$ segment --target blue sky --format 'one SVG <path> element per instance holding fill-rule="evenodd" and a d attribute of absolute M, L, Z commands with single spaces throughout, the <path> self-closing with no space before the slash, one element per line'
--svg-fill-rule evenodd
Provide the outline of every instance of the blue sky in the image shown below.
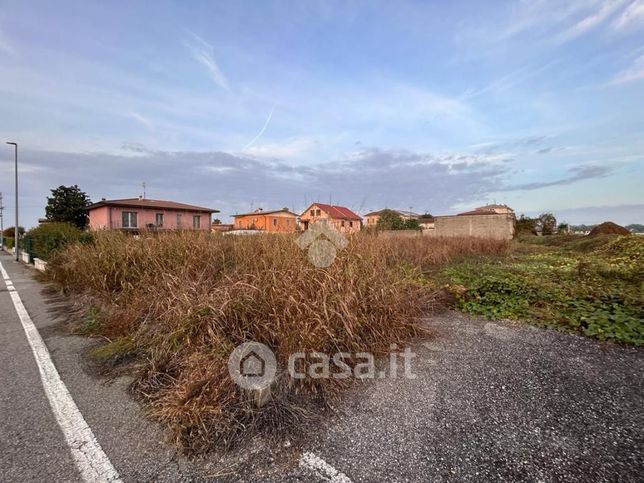
<path fill-rule="evenodd" d="M 549 210 L 570 222 L 644 222 L 644 43 L 644 0 L 440 2 L 87 2 L 44 2 L 0 0 L 0 132 L 3 139 L 20 142 L 23 219 L 28 227 L 44 214 L 45 197 L 54 186 L 78 184 L 95 199 L 138 196 L 145 180 L 148 197 L 207 205 L 221 210 L 224 222 L 235 212 L 253 207 L 303 209 L 314 200 L 343 204 L 361 212 L 386 206 L 436 214 L 452 213 L 492 201 L 505 202 L 520 212 L 533 213 Z M 11 222 L 13 165 L 10 146 L 0 149 L 0 189 L 5 195 L 6 221 Z"/>

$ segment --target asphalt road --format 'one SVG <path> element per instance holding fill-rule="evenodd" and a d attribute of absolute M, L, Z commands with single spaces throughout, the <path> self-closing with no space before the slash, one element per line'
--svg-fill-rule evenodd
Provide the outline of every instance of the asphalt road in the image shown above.
<path fill-rule="evenodd" d="M 66 319 L 56 315 L 56 305 L 33 277 L 33 270 L 18 264 L 2 252 L 0 258 L 42 336 L 61 377 L 96 438 L 123 481 L 348 481 L 406 481 L 643 481 L 644 428 L 643 349 L 617 346 L 518 324 L 496 324 L 448 312 L 427 321 L 436 335 L 413 346 L 418 356 L 412 365 L 417 379 L 384 379 L 358 385 L 348 393 L 336 413 L 296 443 L 276 445 L 255 437 L 233 452 L 189 460 L 175 451 L 161 427 L 146 419 L 141 407 L 128 393 L 128 378 L 100 379 L 88 367 L 84 355 L 97 341 L 65 334 L 59 327 Z M 81 481 L 61 431 L 49 406 L 31 350 L 4 284 L 0 280 L 0 481 Z M 305 452 L 327 465 L 318 470 L 300 463 Z"/>

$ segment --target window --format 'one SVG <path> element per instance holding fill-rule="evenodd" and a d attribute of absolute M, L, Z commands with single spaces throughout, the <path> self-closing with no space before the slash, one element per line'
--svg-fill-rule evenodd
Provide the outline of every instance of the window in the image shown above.
<path fill-rule="evenodd" d="M 349 227 L 353 227 L 353 221 L 350 221 L 349 223 Z"/>
<path fill-rule="evenodd" d="M 316 216 L 320 216 L 321 214 L 321 210 L 319 209 L 314 210 L 316 211 Z"/>
<path fill-rule="evenodd" d="M 286 221 L 286 225 L 289 226 L 290 226 L 290 222 L 291 220 L 287 218 Z"/>
<path fill-rule="evenodd" d="M 278 223 L 278 219 L 277 218 L 273 218 L 273 226 L 276 227 L 277 227 Z"/>
<path fill-rule="evenodd" d="M 137 228 L 137 212 L 124 212 L 126 211 L 122 212 L 122 228 Z"/>
<path fill-rule="evenodd" d="M 193 229 L 200 229 L 200 222 L 201 216 L 199 215 L 194 215 L 193 218 Z"/>
<path fill-rule="evenodd" d="M 177 228 L 181 228 L 182 226 L 182 215 L 181 213 L 177 213 L 176 218 L 176 222 Z"/>
<path fill-rule="evenodd" d="M 313 208 L 311 211 L 310 209 L 310 214 L 311 216 L 315 216 L 315 211 Z"/>
<path fill-rule="evenodd" d="M 341 227 L 344 227 L 345 225 L 345 221 L 341 221 Z"/>
<path fill-rule="evenodd" d="M 239 219 L 238 222 L 239 227 L 242 227 L 243 225 L 243 220 L 241 219 Z"/>
<path fill-rule="evenodd" d="M 159 227 L 163 227 L 164 218 L 164 214 L 162 213 L 157 213 L 156 216 L 156 226 Z"/>

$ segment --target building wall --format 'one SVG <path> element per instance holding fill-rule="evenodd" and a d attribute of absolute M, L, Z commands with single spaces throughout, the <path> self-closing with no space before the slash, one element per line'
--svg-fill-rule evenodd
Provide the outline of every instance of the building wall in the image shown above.
<path fill-rule="evenodd" d="M 297 229 L 297 220 L 296 216 L 285 212 L 281 213 L 277 212 L 276 213 L 264 214 L 260 212 L 241 216 L 239 215 L 235 216 L 234 229 L 253 229 L 262 230 L 271 233 L 294 233 Z"/>
<path fill-rule="evenodd" d="M 300 220 L 304 228 L 308 224 L 306 223 L 313 224 L 323 220 L 339 232 L 348 234 L 360 231 L 361 227 L 360 220 L 344 220 L 331 218 L 329 214 L 316 205 L 312 205 L 309 209 L 300 216 Z M 316 213 L 315 215 L 311 215 L 311 210 L 319 210 L 319 215 Z"/>
<path fill-rule="evenodd" d="M 514 232 L 515 216 L 511 214 L 466 215 L 450 216 L 438 216 L 434 218 L 434 230 L 423 230 L 423 233 L 428 236 L 474 236 L 483 238 L 502 239 L 508 240 L 513 238 Z"/>
<path fill-rule="evenodd" d="M 199 216 L 200 221 L 200 225 L 199 229 L 208 231 L 211 227 L 211 216 L 209 213 L 160 209 L 140 208 L 118 207 L 102 206 L 89 211 L 89 223 L 90 229 L 96 230 L 105 229 L 122 229 L 122 212 L 137 212 L 137 229 L 144 229 L 149 225 L 153 225 L 157 228 L 167 230 L 186 229 L 193 230 L 193 216 Z M 156 227 L 156 216 L 158 213 L 163 214 L 163 226 Z M 178 214 L 181 214 L 181 226 L 179 226 Z"/>

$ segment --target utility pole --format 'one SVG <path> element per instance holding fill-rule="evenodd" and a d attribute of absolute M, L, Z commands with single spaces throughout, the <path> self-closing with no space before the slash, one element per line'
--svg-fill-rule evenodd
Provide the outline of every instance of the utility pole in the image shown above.
<path fill-rule="evenodd" d="M 14 146 L 15 172 L 15 240 L 14 245 L 15 257 L 16 261 L 19 261 L 19 218 L 18 195 L 18 144 L 14 142 L 7 142 L 6 144 Z"/>

